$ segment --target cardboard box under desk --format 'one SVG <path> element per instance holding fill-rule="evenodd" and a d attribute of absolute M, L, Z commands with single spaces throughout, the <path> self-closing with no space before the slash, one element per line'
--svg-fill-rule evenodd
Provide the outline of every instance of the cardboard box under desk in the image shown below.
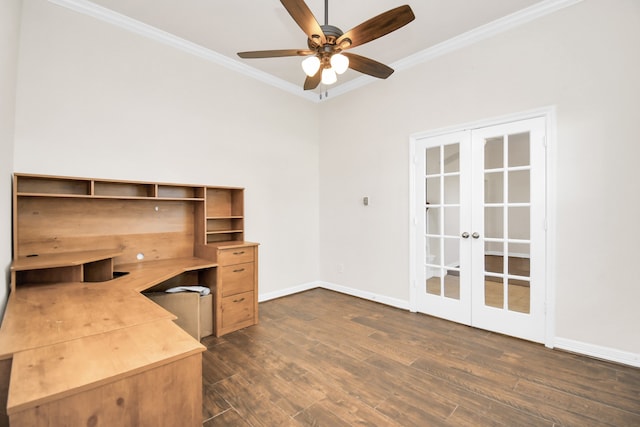
<path fill-rule="evenodd" d="M 212 298 L 212 294 L 201 297 L 199 293 L 193 292 L 181 292 L 175 293 L 153 292 L 144 294 L 144 295 L 176 316 L 177 318 L 174 322 L 197 340 L 213 334 Z"/>

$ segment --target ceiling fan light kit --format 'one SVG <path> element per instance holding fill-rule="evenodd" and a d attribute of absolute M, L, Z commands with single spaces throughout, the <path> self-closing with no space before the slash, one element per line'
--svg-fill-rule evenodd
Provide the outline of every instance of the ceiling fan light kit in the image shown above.
<path fill-rule="evenodd" d="M 310 56 L 305 59 L 301 63 L 303 70 L 307 76 L 312 77 L 317 73 L 320 67 L 321 63 L 320 59 L 316 56 Z"/>
<path fill-rule="evenodd" d="M 331 56 L 330 60 L 330 64 L 337 74 L 343 74 L 348 69 L 349 65 L 349 58 L 344 55 L 340 53 L 338 53 Z"/>
<path fill-rule="evenodd" d="M 322 71 L 322 75 L 321 82 L 325 85 L 330 85 L 336 82 L 337 80 L 337 75 L 335 71 L 331 68 L 324 68 Z"/>
<path fill-rule="evenodd" d="M 293 49 L 239 52 L 240 58 L 267 58 L 291 56 L 306 56 L 301 65 L 306 76 L 303 88 L 307 90 L 315 89 L 321 82 L 326 86 L 337 82 L 337 74 L 343 74 L 348 68 L 378 78 L 385 79 L 393 73 L 393 69 L 377 61 L 352 53 L 342 53 L 347 49 L 364 44 L 397 30 L 415 19 L 413 12 L 408 5 L 400 6 L 376 16 L 366 21 L 344 33 L 338 28 L 328 24 L 328 0 L 325 0 L 325 24 L 321 26 L 303 0 L 280 0 L 293 19 L 306 34 L 308 49 Z"/>

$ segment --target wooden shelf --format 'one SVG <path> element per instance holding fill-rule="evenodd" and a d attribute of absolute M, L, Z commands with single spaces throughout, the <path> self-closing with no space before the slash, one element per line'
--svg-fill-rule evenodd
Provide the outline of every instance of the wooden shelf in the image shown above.
<path fill-rule="evenodd" d="M 242 233 L 245 231 L 241 229 L 236 229 L 238 230 L 225 230 L 207 231 L 208 236 L 210 234 L 217 234 L 236 233 Z"/>
<path fill-rule="evenodd" d="M 78 196 L 87 196 L 91 194 L 92 181 L 88 179 L 81 179 L 61 177 L 54 177 L 39 175 L 23 175 L 18 178 L 14 184 L 16 188 L 16 194 L 21 195 L 25 195 L 29 194 L 36 195 L 55 195 Z"/>
<path fill-rule="evenodd" d="M 84 178 L 56 177 L 41 175 L 16 174 L 16 196 L 21 197 L 47 197 L 70 198 L 97 198 L 131 200 L 159 200 L 176 201 L 180 200 L 193 201 L 205 201 L 205 187 L 176 184 L 164 184 L 145 182 L 137 182 Z"/>
<path fill-rule="evenodd" d="M 18 193 L 17 197 L 40 198 L 47 197 L 45 198 L 89 199 L 103 199 L 126 200 L 146 200 L 167 201 L 186 201 L 203 202 L 205 198 L 189 198 L 167 197 L 148 197 L 126 196 L 89 195 L 56 194 L 40 193 Z"/>
<path fill-rule="evenodd" d="M 243 201 L 244 193 L 244 189 L 230 188 L 207 188 L 205 199 L 206 199 L 206 214 L 207 218 L 225 218 L 242 216 L 244 209 Z"/>
<path fill-rule="evenodd" d="M 204 187 L 197 187 L 176 185 L 158 184 L 157 193 L 158 198 L 170 200 L 204 200 Z"/>
<path fill-rule="evenodd" d="M 94 180 L 92 195 L 97 196 L 130 197 L 128 198 L 141 198 L 156 197 L 156 187 L 154 184 L 129 182 L 119 182 Z"/>

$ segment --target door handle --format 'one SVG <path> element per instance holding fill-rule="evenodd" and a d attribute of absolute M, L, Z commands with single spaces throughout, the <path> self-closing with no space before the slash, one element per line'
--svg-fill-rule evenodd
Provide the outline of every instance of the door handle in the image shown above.
<path fill-rule="evenodd" d="M 478 239 L 480 236 L 478 232 L 474 232 L 472 235 L 472 236 L 474 239 Z"/>
<path fill-rule="evenodd" d="M 461 237 L 465 239 L 469 238 L 470 234 L 469 233 L 465 231 L 465 233 L 464 231 L 461 235 Z"/>

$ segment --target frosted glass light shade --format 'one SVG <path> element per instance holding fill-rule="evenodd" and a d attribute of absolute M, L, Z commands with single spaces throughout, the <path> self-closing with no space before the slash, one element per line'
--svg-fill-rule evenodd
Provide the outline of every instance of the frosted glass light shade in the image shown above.
<path fill-rule="evenodd" d="M 320 59 L 316 56 L 310 56 L 302 61 L 301 65 L 303 70 L 307 76 L 312 77 L 317 73 L 320 66 Z"/>
<path fill-rule="evenodd" d="M 332 69 L 334 68 L 326 68 L 322 70 L 322 80 L 321 78 L 322 83 L 326 85 L 330 85 L 336 82 L 337 81 L 337 77 L 336 72 Z"/>
<path fill-rule="evenodd" d="M 333 68 L 337 74 L 341 74 L 345 72 L 348 68 L 349 64 L 349 58 L 342 54 L 338 53 L 331 57 L 330 62 Z"/>

